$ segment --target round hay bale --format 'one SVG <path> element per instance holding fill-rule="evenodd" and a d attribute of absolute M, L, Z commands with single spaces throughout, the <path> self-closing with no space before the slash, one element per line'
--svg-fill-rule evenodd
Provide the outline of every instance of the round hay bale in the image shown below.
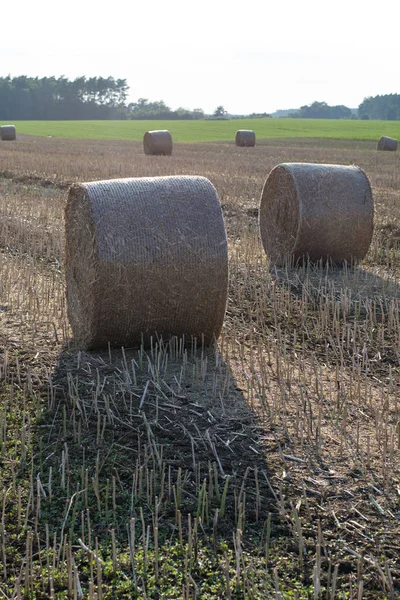
<path fill-rule="evenodd" d="M 5 125 L 0 127 L 0 136 L 2 141 L 12 141 L 16 140 L 16 129 L 14 125 Z"/>
<path fill-rule="evenodd" d="M 173 143 L 172 142 L 172 136 L 168 130 L 155 130 L 153 131 L 149 131 L 144 134 L 143 141 L 144 153 L 147 155 L 171 155 Z"/>
<path fill-rule="evenodd" d="M 256 142 L 256 138 L 255 133 L 253 130 L 238 130 L 236 133 L 235 140 L 236 146 L 245 147 L 254 147 Z"/>
<path fill-rule="evenodd" d="M 66 210 L 66 273 L 68 314 L 74 337 L 81 346 L 88 349 L 116 346 L 130 347 L 149 343 L 151 336 L 196 338 L 208 345 L 220 334 L 226 307 L 228 278 L 227 240 L 220 203 L 215 188 L 206 178 L 194 176 L 171 176 L 167 177 L 121 179 L 74 184 L 70 189 Z"/>
<path fill-rule="evenodd" d="M 308 259 L 313 262 L 330 260 L 336 263 L 361 261 L 369 250 L 373 232 L 374 206 L 369 179 L 359 167 L 350 166 L 298 163 L 284 163 L 275 167 L 268 176 L 262 192 L 259 219 L 260 231 L 263 245 L 273 264 L 284 265 L 288 260 L 297 262 Z"/>
<path fill-rule="evenodd" d="M 390 137 L 384 136 L 383 136 L 378 140 L 377 150 L 388 151 L 396 151 L 398 143 L 396 139 Z"/>

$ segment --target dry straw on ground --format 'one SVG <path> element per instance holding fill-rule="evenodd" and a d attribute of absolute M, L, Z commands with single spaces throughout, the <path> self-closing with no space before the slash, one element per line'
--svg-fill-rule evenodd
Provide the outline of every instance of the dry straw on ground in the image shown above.
<path fill-rule="evenodd" d="M 171 155 L 173 146 L 172 137 L 168 130 L 156 130 L 152 131 L 149 131 L 144 134 L 143 141 L 144 153 L 147 155 Z"/>
<path fill-rule="evenodd" d="M 256 143 L 256 139 L 255 132 L 252 130 L 238 130 L 236 133 L 235 140 L 236 146 L 245 147 L 254 147 Z"/>
<path fill-rule="evenodd" d="M 219 200 L 215 188 L 206 178 L 193 176 L 173 176 L 167 177 L 124 179 L 77 184 L 71 186 L 66 211 L 66 270 L 68 314 L 76 342 L 86 348 L 107 347 L 108 343 L 114 346 L 133 346 L 150 340 L 150 336 L 160 335 L 165 339 L 172 335 L 194 337 L 208 344 L 218 337 L 224 318 L 227 296 L 228 266 L 226 233 Z"/>
<path fill-rule="evenodd" d="M 16 129 L 14 125 L 5 125 L 0 127 L 0 136 L 2 141 L 12 141 L 16 140 Z"/>
<path fill-rule="evenodd" d="M 396 151 L 398 143 L 396 139 L 390 137 L 384 136 L 383 136 L 378 140 L 377 150 L 388 151 Z"/>
<path fill-rule="evenodd" d="M 374 207 L 370 184 L 366 175 L 359 167 L 349 166 L 297 163 L 283 163 L 273 169 L 266 180 L 261 197 L 260 216 L 260 229 L 263 245 L 273 264 L 282 265 L 288 260 L 295 261 L 306 259 L 316 261 L 329 259 L 335 262 L 352 262 L 362 260 L 368 251 L 373 233 Z"/>

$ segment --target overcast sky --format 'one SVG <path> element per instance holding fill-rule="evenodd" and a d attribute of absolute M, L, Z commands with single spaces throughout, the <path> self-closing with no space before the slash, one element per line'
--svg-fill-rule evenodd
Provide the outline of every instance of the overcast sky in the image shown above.
<path fill-rule="evenodd" d="M 114 0 L 103 3 L 99 0 L 68 0 L 62 3 L 51 0 L 14 0 L 3 7 L 0 40 L 0 75 L 65 76 L 71 79 L 81 75 L 126 78 L 130 88 L 130 100 L 134 101 L 141 97 L 165 101 L 170 107 L 201 108 L 210 113 L 221 103 L 230 113 L 267 112 L 309 104 L 316 100 L 356 107 L 368 96 L 400 92 L 399 75 L 399 30 L 400 2 L 396 0 L 369 2 L 365 0 L 275 0 L 235 0 L 163 0 Z"/>

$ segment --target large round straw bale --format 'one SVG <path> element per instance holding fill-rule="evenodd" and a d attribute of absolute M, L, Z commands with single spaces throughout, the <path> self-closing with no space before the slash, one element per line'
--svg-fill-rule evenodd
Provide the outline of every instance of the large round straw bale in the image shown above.
<path fill-rule="evenodd" d="M 275 167 L 268 176 L 262 192 L 259 217 L 260 229 L 263 245 L 273 264 L 282 265 L 289 261 L 301 261 L 308 258 L 312 262 L 329 259 L 336 263 L 360 261 L 365 257 L 371 242 L 373 231 L 374 207 L 370 184 L 364 172 L 358 167 L 350 166 L 298 163 L 285 163 Z"/>
<path fill-rule="evenodd" d="M 215 188 L 206 178 L 193 176 L 171 176 L 167 177 L 121 179 L 75 184 L 70 189 L 66 210 L 66 272 L 68 313 L 74 337 L 79 344 L 86 348 L 100 348 L 108 345 L 130 347 L 149 342 L 151 336 L 196 338 L 207 345 L 219 336 L 226 308 L 228 272 L 227 241 L 221 208 Z"/>
<path fill-rule="evenodd" d="M 143 139 L 144 153 L 147 155 L 171 155 L 173 143 L 172 142 L 172 136 L 168 130 L 155 130 L 153 131 L 149 131 L 145 133 Z"/>
<path fill-rule="evenodd" d="M 0 127 L 0 136 L 2 141 L 12 141 L 16 140 L 16 129 L 14 125 L 5 125 Z"/>
<path fill-rule="evenodd" d="M 378 140 L 377 150 L 390 151 L 396 151 L 398 143 L 396 139 L 390 137 L 384 136 L 383 136 Z"/>
<path fill-rule="evenodd" d="M 255 133 L 253 130 L 238 130 L 236 133 L 235 140 L 236 146 L 245 147 L 254 147 L 256 142 L 256 138 Z"/>

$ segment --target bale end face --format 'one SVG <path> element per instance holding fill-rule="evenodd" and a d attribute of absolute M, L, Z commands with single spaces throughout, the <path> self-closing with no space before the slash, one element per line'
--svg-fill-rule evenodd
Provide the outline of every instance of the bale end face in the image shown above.
<path fill-rule="evenodd" d="M 324 165 L 300 163 L 287 163 L 276 166 L 268 176 L 263 189 L 259 216 L 260 232 L 264 248 L 272 263 L 281 266 L 290 263 L 308 260 L 312 262 L 329 261 L 339 264 L 358 262 L 364 258 L 370 246 L 373 230 L 374 208 L 370 184 L 364 172 L 360 168 L 337 165 Z"/>
<path fill-rule="evenodd" d="M 75 340 L 82 348 L 91 348 L 98 329 L 96 306 L 99 302 L 99 291 L 96 283 L 99 270 L 99 261 L 93 208 L 87 197 L 85 187 L 79 184 L 75 184 L 71 186 L 65 211 L 66 243 L 65 253 L 67 312 Z"/>

